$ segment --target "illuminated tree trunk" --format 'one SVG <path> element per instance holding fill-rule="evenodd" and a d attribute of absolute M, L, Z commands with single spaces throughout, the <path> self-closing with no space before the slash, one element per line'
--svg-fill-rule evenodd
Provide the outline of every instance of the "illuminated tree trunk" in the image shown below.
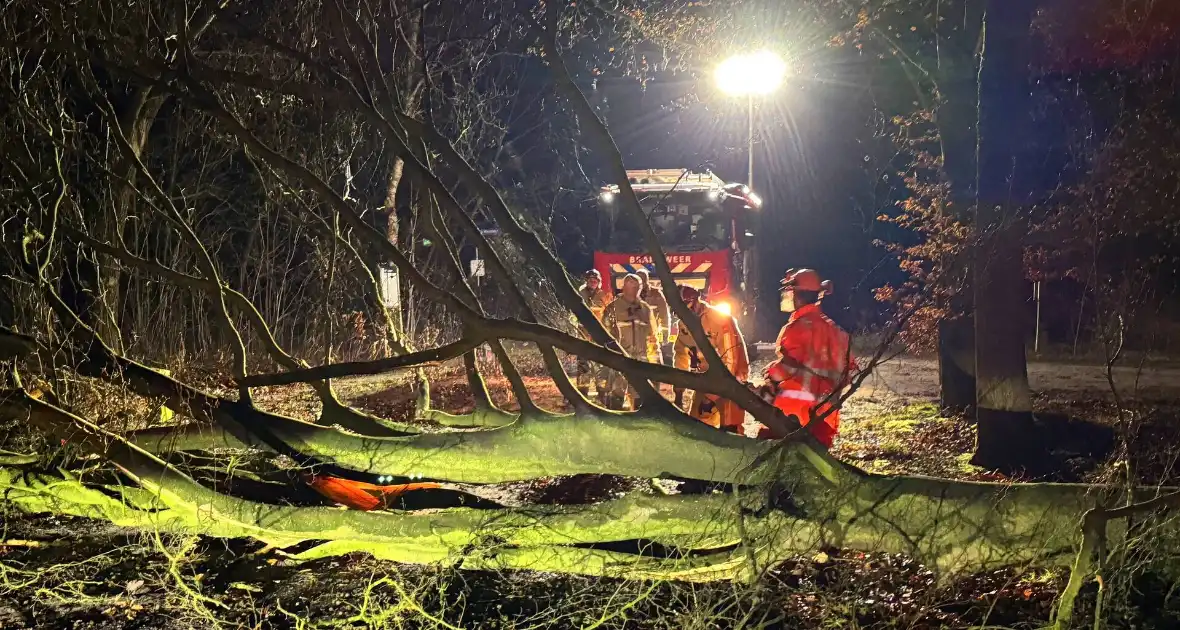
<path fill-rule="evenodd" d="M 979 172 L 975 228 L 978 239 L 973 264 L 975 307 L 977 441 L 974 464 L 1010 471 L 1020 469 L 1034 460 L 1041 449 L 1036 444 L 1025 355 L 1024 294 L 1022 236 L 1017 215 L 1021 206 L 1028 202 L 1027 180 L 1020 171 L 1025 165 L 1018 162 L 1031 117 L 1028 79 L 1031 3 L 995 0 L 989 2 L 984 24 L 984 45 L 979 78 Z"/>
<path fill-rule="evenodd" d="M 978 113 L 978 71 L 976 45 L 980 36 L 981 11 L 969 11 L 962 20 L 945 20 L 938 25 L 938 71 L 935 119 L 939 132 L 944 175 L 950 183 L 950 211 L 958 221 L 970 222 L 970 209 L 975 203 L 977 160 L 976 150 Z M 955 312 L 939 323 L 938 347 L 941 407 L 953 411 L 967 411 L 975 406 L 975 362 L 974 321 L 972 317 L 972 298 L 969 284 L 952 301 L 951 307 Z M 968 252 L 958 252 L 954 265 L 970 265 Z M 962 275 L 959 267 L 948 271 L 951 276 Z"/>
<path fill-rule="evenodd" d="M 401 94 L 403 104 L 402 113 L 412 116 L 419 116 L 425 69 L 418 53 L 420 30 L 418 13 L 426 8 L 411 10 L 408 3 L 394 2 L 401 17 L 396 18 L 395 30 L 402 33 L 401 38 L 388 33 L 384 45 L 389 47 L 388 54 L 382 57 L 387 64 L 382 69 Z M 384 203 L 386 240 L 393 245 L 400 245 L 401 227 L 398 212 L 398 198 L 406 199 L 410 196 L 408 187 L 404 185 L 405 160 L 391 152 L 392 157 L 389 172 Z M 400 301 L 388 313 L 394 332 L 395 341 L 406 344 L 404 313 L 404 306 Z M 408 295 L 403 289 L 398 295 Z M 402 282 L 399 273 L 398 282 Z"/>
<path fill-rule="evenodd" d="M 90 324 L 118 351 L 123 350 L 123 336 L 120 324 L 123 282 L 121 267 L 105 256 L 97 255 L 90 264 L 82 281 L 91 288 L 92 293 L 87 299 Z M 111 206 L 94 208 L 96 230 L 106 242 L 122 243 L 124 239 L 124 221 L 134 214 L 138 193 L 136 189 L 137 171 L 130 159 L 120 154 L 117 148 L 111 148 L 115 157 L 112 162 L 113 172 L 121 176 L 113 180 Z M 151 89 L 145 87 L 134 91 L 119 112 L 118 122 L 136 157 L 142 156 L 146 148 L 150 130 L 164 101 L 163 97 L 151 94 Z"/>
<path fill-rule="evenodd" d="M 179 470 L 60 409 L 10 391 L 0 415 L 22 417 L 114 462 L 140 486 L 115 485 L 20 468 L 30 462 L 0 459 L 0 488 L 9 504 L 25 512 L 67 514 L 107 520 L 118 525 L 226 537 L 251 537 L 280 548 L 321 540 L 295 557 L 309 559 L 362 551 L 380 558 L 419 564 L 441 563 L 472 569 L 516 568 L 617 577 L 690 580 L 747 579 L 757 575 L 755 564 L 764 567 L 798 554 L 833 547 L 906 554 L 944 574 L 1019 566 L 1067 566 L 1076 554 L 1082 515 L 1096 505 L 1118 499 L 1091 486 L 1062 484 L 993 484 L 867 474 L 833 461 L 807 443 L 787 443 L 775 456 L 750 468 L 750 479 L 774 480 L 757 491 L 670 496 L 635 494 L 591 505 L 539 505 L 485 509 L 459 508 L 374 512 L 280 505 L 236 497 L 202 486 Z M 602 471 L 618 471 L 618 467 L 658 468 L 684 437 L 667 432 L 643 437 L 645 446 L 621 460 L 612 452 L 619 442 L 560 446 L 565 456 L 599 459 Z M 741 437 L 695 442 L 701 460 L 729 458 Z M 503 445 L 483 449 L 484 470 L 493 471 L 505 461 Z M 561 467 L 562 452 L 533 454 L 531 465 L 541 472 L 549 461 Z M 1116 522 L 1108 532 L 1109 540 L 1120 541 L 1125 531 Z M 678 553 L 652 553 L 654 544 Z M 618 419 L 601 419 L 601 426 L 618 425 Z M 701 469 L 703 479 L 716 473 Z"/>
<path fill-rule="evenodd" d="M 938 348 L 940 391 L 940 405 L 945 411 L 962 412 L 973 408 L 975 404 L 975 367 L 974 322 L 970 315 L 945 319 L 939 323 L 938 336 Z"/>

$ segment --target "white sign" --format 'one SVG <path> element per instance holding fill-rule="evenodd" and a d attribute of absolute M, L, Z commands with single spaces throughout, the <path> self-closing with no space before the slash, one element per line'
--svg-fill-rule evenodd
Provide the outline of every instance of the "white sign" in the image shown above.
<path fill-rule="evenodd" d="M 669 265 L 674 265 L 682 263 L 691 263 L 692 259 L 690 255 L 678 255 L 672 254 L 665 256 L 666 260 Z M 629 257 L 628 264 L 632 265 L 639 264 L 649 264 L 653 262 L 651 255 L 634 255 Z"/>
<path fill-rule="evenodd" d="M 485 274 L 485 262 L 483 259 L 475 258 L 470 261 L 470 275 L 473 277 L 483 277 Z"/>
<path fill-rule="evenodd" d="M 379 269 L 379 280 L 380 298 L 384 307 L 392 309 L 397 308 L 400 303 L 400 288 L 397 271 L 393 266 L 387 265 L 382 265 Z"/>

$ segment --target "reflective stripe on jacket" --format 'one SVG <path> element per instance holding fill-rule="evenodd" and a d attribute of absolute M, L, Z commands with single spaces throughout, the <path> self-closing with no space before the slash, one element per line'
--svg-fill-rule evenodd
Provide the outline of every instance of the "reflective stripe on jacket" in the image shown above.
<path fill-rule="evenodd" d="M 655 333 L 656 327 L 652 308 L 646 303 L 638 299 L 631 303 L 621 296 L 606 306 L 603 316 L 603 325 L 628 356 L 649 362 L 655 362 L 656 358 L 653 353 L 656 343 Z"/>
<path fill-rule="evenodd" d="M 717 352 L 726 368 L 741 381 L 747 380 L 749 375 L 749 359 L 744 339 L 735 319 L 706 303 L 701 318 L 701 325 L 711 344 Z M 705 372 L 708 367 L 703 355 L 684 323 L 680 321 L 674 349 L 674 367 L 683 370 Z"/>
<path fill-rule="evenodd" d="M 649 285 L 649 287 L 643 290 L 640 295 L 641 299 L 649 304 L 653 309 L 657 331 L 658 342 L 663 343 L 667 338 L 671 319 L 669 306 L 665 296 L 661 289 Z"/>
<path fill-rule="evenodd" d="M 702 328 L 727 369 L 740 381 L 748 380 L 749 360 L 744 339 L 735 319 L 706 303 L 701 318 Z M 705 392 L 694 391 L 689 406 L 689 414 L 716 428 L 728 427 L 740 430 L 745 418 L 745 411 L 735 403 Z M 681 321 L 674 348 L 674 366 L 679 369 L 704 372 L 708 366 L 697 344 L 685 325 Z"/>
<path fill-rule="evenodd" d="M 853 371 L 857 366 L 851 354 L 849 335 L 824 314 L 818 304 L 810 304 L 797 309 L 779 334 L 776 344 L 779 360 L 772 376 L 779 380 L 779 392 L 794 392 L 791 397 L 798 399 L 820 400 L 838 388 L 847 384 Z"/>

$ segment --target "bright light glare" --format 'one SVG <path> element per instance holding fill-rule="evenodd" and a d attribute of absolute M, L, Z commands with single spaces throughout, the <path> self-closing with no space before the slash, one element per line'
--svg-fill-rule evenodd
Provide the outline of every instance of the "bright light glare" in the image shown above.
<path fill-rule="evenodd" d="M 747 199 L 752 207 L 756 208 L 760 208 L 762 204 L 762 200 L 760 196 L 755 193 L 751 192 L 747 195 Z"/>
<path fill-rule="evenodd" d="M 605 203 L 611 203 L 614 198 L 614 193 L 610 191 L 605 191 L 600 194 L 600 200 Z"/>
<path fill-rule="evenodd" d="M 718 303 L 714 304 L 715 308 L 721 312 L 726 315 L 732 315 L 732 307 L 730 303 L 726 301 L 719 301 Z"/>
<path fill-rule="evenodd" d="M 724 92 L 731 95 L 757 95 L 771 93 L 780 86 L 787 73 L 787 63 L 778 55 L 769 51 L 761 51 L 756 53 L 734 56 L 718 65 L 715 71 L 715 79 L 719 88 Z"/>

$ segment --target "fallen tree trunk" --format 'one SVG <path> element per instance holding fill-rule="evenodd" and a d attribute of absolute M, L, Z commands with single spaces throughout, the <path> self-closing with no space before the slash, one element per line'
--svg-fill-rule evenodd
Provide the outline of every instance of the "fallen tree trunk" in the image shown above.
<path fill-rule="evenodd" d="M 675 422 L 643 414 L 605 415 L 525 416 L 509 426 L 483 431 L 425 434 L 404 438 L 372 438 L 333 430 L 285 418 L 273 421 L 267 427 L 275 436 L 307 456 L 360 472 L 468 483 L 496 483 L 575 474 L 609 474 L 637 477 L 676 477 L 728 482 L 750 481 L 745 473 L 771 444 L 717 431 L 700 422 Z"/>
<path fill-rule="evenodd" d="M 324 543 L 296 556 L 303 559 L 363 551 L 380 558 L 418 564 L 442 563 L 469 568 L 520 568 L 638 578 L 713 579 L 751 577 L 750 556 L 760 567 L 827 547 L 907 554 L 944 574 L 1018 566 L 1068 566 L 1079 542 L 1077 524 L 1099 498 L 1093 488 L 1078 485 L 1032 484 L 1006 486 L 909 477 L 850 475 L 837 485 L 814 479 L 750 495 L 742 510 L 733 495 L 636 495 L 588 506 L 532 506 L 494 510 L 460 508 L 423 512 L 363 512 L 331 508 L 270 505 L 218 494 L 183 476 L 140 477 L 141 489 L 113 486 L 97 489 L 79 480 L 0 467 L 0 485 L 9 503 L 26 512 L 48 512 L 103 519 L 124 526 L 224 537 L 251 537 L 280 548 L 312 540 Z M 643 548 L 654 543 L 688 557 L 659 557 Z M 607 543 L 634 542 L 634 554 L 602 548 Z M 784 461 L 783 474 L 798 475 L 807 465 Z"/>
<path fill-rule="evenodd" d="M 133 431 L 127 435 L 128 440 L 149 452 L 158 454 L 170 452 L 191 451 L 210 451 L 220 449 L 252 449 L 269 450 L 265 444 L 256 441 L 244 442 L 218 425 L 191 422 L 185 424 L 155 427 Z M 506 427 L 516 422 L 518 415 L 494 409 L 479 409 L 469 414 L 453 414 L 437 410 L 429 409 L 417 414 L 417 420 L 433 422 L 442 426 L 452 428 L 483 429 Z"/>
<path fill-rule="evenodd" d="M 16 466 L 0 467 L 0 484 L 8 501 L 21 510 L 103 518 L 122 525 L 223 537 L 251 537 L 276 546 L 323 540 L 302 558 L 358 551 L 401 562 L 442 563 L 470 568 L 522 568 L 625 577 L 695 579 L 748 578 L 768 564 L 825 547 L 904 553 L 945 574 L 1011 566 L 1068 566 L 1080 541 L 1077 527 L 1086 511 L 1118 499 L 1119 492 L 1086 485 L 969 483 L 927 478 L 870 475 L 836 461 L 809 442 L 765 442 L 722 433 L 698 422 L 641 413 L 556 416 L 532 412 L 503 427 L 489 430 L 389 438 L 359 436 L 259 411 L 249 405 L 212 397 L 129 360 L 103 353 L 105 366 L 122 375 L 133 391 L 167 398 L 169 406 L 224 427 L 220 435 L 209 425 L 184 427 L 178 435 L 229 445 L 228 426 L 250 425 L 236 445 L 256 444 L 249 436 L 260 429 L 316 460 L 375 474 L 487 483 L 575 473 L 609 473 L 641 477 L 683 477 L 748 484 L 737 494 L 634 496 L 587 506 L 528 506 L 483 510 L 456 508 L 426 511 L 368 512 L 259 503 L 210 490 L 142 449 L 56 407 L 15 391 L 0 407 L 9 415 L 25 414 L 32 423 L 105 457 L 139 485 L 96 488 L 71 477 L 29 473 Z M 169 451 L 168 436 L 155 431 L 137 435 L 139 442 Z M 1107 540 L 1118 541 L 1125 534 L 1113 522 Z"/>
<path fill-rule="evenodd" d="M 195 419 L 210 422 L 208 429 L 185 428 L 182 437 L 192 443 L 261 445 L 256 433 L 264 431 L 306 457 L 363 473 L 381 476 L 422 478 L 467 483 L 494 483 L 573 474 L 610 474 L 638 477 L 677 477 L 728 482 L 752 480 L 744 475 L 772 444 L 721 432 L 688 417 L 602 412 L 593 414 L 555 415 L 537 412 L 520 417 L 510 425 L 483 431 L 422 434 L 406 437 L 367 437 L 262 411 L 252 406 L 217 398 L 128 359 L 112 355 L 97 343 L 88 370 L 98 375 L 107 371 L 120 373 L 131 390 L 145 396 L 164 396 L 170 407 L 184 411 Z M 167 433 L 155 431 L 135 439 L 153 451 L 172 450 Z M 828 455 L 809 448 L 813 459 L 834 461 Z M 504 420 L 497 415 L 486 418 L 491 424 Z"/>
<path fill-rule="evenodd" d="M 680 425 L 658 418 L 638 416 L 561 416 L 528 418 L 500 428 L 478 431 L 425 434 L 404 438 L 371 438 L 269 414 L 259 414 L 251 420 L 262 419 L 273 434 L 304 455 L 359 472 L 382 476 L 420 478 L 461 483 L 498 483 L 577 474 L 608 474 L 637 477 L 671 477 L 723 482 L 749 482 L 756 479 L 745 474 L 773 444 L 719 432 L 701 423 Z M 153 453 L 189 450 L 212 450 L 220 448 L 267 448 L 263 443 L 239 439 L 217 425 L 191 424 L 175 428 L 152 429 L 131 435 L 132 442 Z"/>
<path fill-rule="evenodd" d="M 140 485 L 97 488 L 73 477 L 32 473 L 15 466 L 0 467 L 0 483 L 8 502 L 27 512 L 49 512 L 106 519 L 118 524 L 223 537 L 252 537 L 280 547 L 313 540 L 326 543 L 302 557 L 358 551 L 405 562 L 458 564 L 467 567 L 506 566 L 632 577 L 748 577 L 757 566 L 829 546 L 907 554 L 945 574 L 1013 566 L 1064 566 L 1070 563 L 1079 542 L 1077 527 L 1086 511 L 1117 498 L 1118 491 L 1092 486 L 1064 484 L 997 484 L 872 475 L 845 467 L 818 474 L 807 444 L 783 443 L 761 463 L 774 479 L 760 489 L 731 494 L 656 496 L 636 495 L 588 506 L 530 506 L 489 510 L 458 508 L 428 511 L 365 512 L 319 507 L 300 507 L 266 504 L 215 492 L 140 449 L 63 410 L 28 397 L 11 396 L 3 407 L 10 416 L 23 410 L 30 422 L 104 455 Z M 643 552 L 653 542 L 683 554 L 704 550 L 720 550 L 714 554 L 667 558 Z M 634 542 L 635 554 L 600 548 L 606 543 Z M 1118 541 L 1124 532 L 1113 522 L 1107 540 Z M 696 444 L 702 453 L 715 450 L 705 443 Z M 658 450 L 663 444 L 649 441 L 647 450 Z"/>

